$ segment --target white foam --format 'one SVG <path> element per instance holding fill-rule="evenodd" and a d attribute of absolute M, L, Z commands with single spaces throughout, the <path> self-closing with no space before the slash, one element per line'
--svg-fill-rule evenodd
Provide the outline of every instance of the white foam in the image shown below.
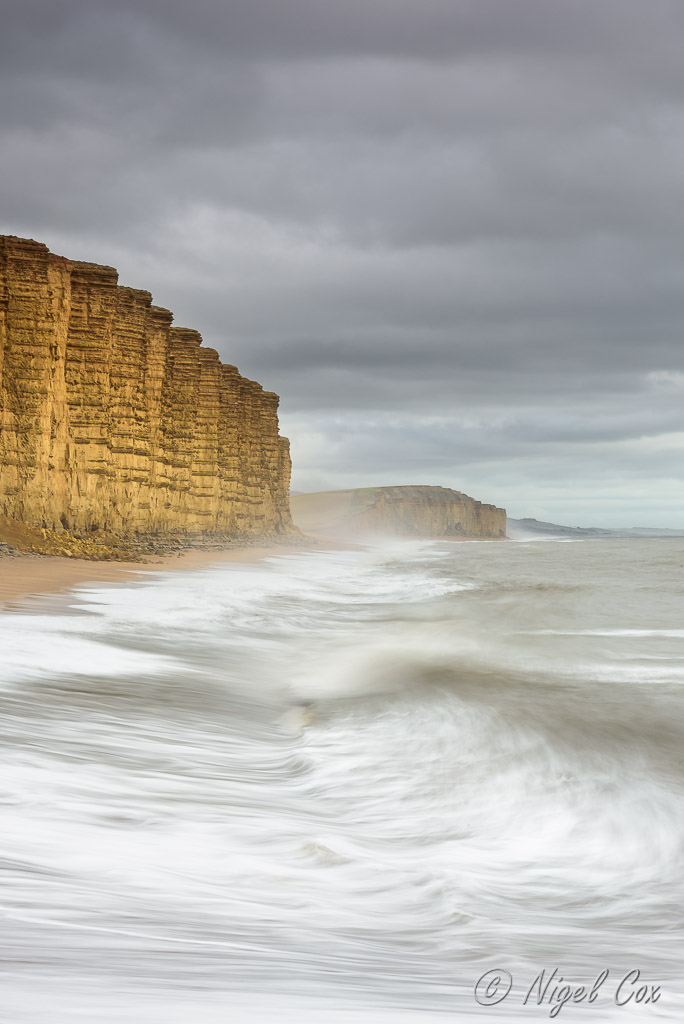
<path fill-rule="evenodd" d="M 353 1014 L 362 1021 L 438 1019 L 445 1013 L 477 1013 L 471 988 L 486 962 L 526 977 L 535 964 L 556 961 L 579 982 L 639 949 L 643 970 L 660 970 L 678 987 L 682 928 L 673 908 L 683 900 L 684 796 L 677 716 L 671 713 L 677 665 L 643 665 L 640 647 L 665 654 L 683 631 L 653 628 L 653 602 L 619 590 L 627 570 L 611 549 L 601 567 L 612 600 L 595 599 L 601 543 L 595 542 L 588 572 L 578 556 L 557 548 L 428 544 L 368 551 L 289 555 L 257 565 L 148 576 L 125 587 L 85 587 L 72 604 L 86 614 L 1 616 L 4 766 L 0 782 L 0 854 L 4 880 L 3 904 L 29 1001 L 7 1003 L 32 1024 L 40 1019 L 37 993 L 47 970 L 55 996 L 51 1019 L 58 1022 L 77 1004 L 86 1020 L 205 1019 L 315 1013 L 322 1021 Z M 652 567 L 661 608 L 678 594 Z M 593 640 L 615 637 L 625 657 Z M 589 601 L 602 617 L 586 630 Z M 650 679 L 648 700 L 634 683 Z"/>

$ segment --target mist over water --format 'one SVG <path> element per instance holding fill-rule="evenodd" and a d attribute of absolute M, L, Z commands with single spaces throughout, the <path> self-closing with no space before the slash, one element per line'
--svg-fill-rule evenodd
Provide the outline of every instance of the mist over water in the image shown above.
<path fill-rule="evenodd" d="M 543 968 L 588 987 L 606 967 L 611 975 L 597 1002 L 565 1006 L 560 1020 L 680 1020 L 684 1018 L 684 715 L 681 708 L 684 679 L 684 540 L 526 543 L 389 543 L 361 551 L 302 553 L 196 572 L 133 575 L 128 584 L 80 587 L 59 606 L 38 601 L 0 613 L 0 963 L 0 1020 L 18 1024 L 139 1021 L 336 1021 L 547 1020 L 550 1006 L 522 1005 L 523 995 Z M 613 985 L 634 968 L 663 991 L 657 1004 L 615 1006 Z M 493 969 L 509 970 L 515 984 L 509 998 L 489 1010 L 472 993 L 479 976 Z"/>

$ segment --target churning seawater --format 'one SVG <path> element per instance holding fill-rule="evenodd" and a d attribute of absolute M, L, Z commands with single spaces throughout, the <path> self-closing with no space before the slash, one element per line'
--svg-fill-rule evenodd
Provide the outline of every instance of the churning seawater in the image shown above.
<path fill-rule="evenodd" d="M 38 602 L 0 614 L 0 1020 L 3 1024 L 145 1022 L 218 1024 L 226 1021 L 373 1022 L 548 1019 L 559 982 L 590 987 L 606 968 L 610 973 L 595 997 L 562 1006 L 560 1020 L 684 1020 L 684 540 L 522 543 L 390 543 L 359 551 L 301 553 L 196 572 L 144 573 L 125 584 L 80 587 L 57 606 Z M 513 979 L 511 994 L 491 1008 L 479 977 L 491 971 Z M 523 998 L 541 970 L 559 972 L 542 1001 Z M 660 1000 L 636 1002 L 641 985 L 661 987 Z M 619 982 L 633 969 L 642 972 L 622 989 L 623 1007 L 614 996 Z"/>

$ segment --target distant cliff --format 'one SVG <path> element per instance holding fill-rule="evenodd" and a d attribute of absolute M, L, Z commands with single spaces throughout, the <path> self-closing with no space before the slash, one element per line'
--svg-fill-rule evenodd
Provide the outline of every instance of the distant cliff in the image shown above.
<path fill-rule="evenodd" d="M 292 513 L 296 525 L 305 532 L 360 538 L 380 534 L 410 537 L 461 539 L 476 538 L 504 538 L 506 534 L 506 510 L 488 504 L 484 504 L 460 492 L 437 486 L 416 486 L 383 487 L 293 495 L 291 501 Z"/>
<path fill-rule="evenodd" d="M 541 521 L 532 518 L 516 519 L 508 518 L 508 533 L 511 538 L 517 540 L 548 539 L 552 540 L 573 539 L 583 540 L 616 538 L 622 539 L 684 538 L 684 528 L 679 529 L 651 527 L 624 527 L 608 528 L 586 527 L 573 527 Z"/>
<path fill-rule="evenodd" d="M 0 235 L 0 515 L 40 529 L 92 537 L 99 531 L 128 540 L 169 535 L 197 542 L 205 538 L 283 535 L 292 529 L 289 506 L 290 446 L 278 433 L 277 396 L 241 376 L 235 366 L 223 365 L 215 351 L 204 347 L 197 331 L 172 327 L 172 313 L 153 304 L 149 292 L 119 286 L 115 269 L 54 256 L 43 243 Z"/>

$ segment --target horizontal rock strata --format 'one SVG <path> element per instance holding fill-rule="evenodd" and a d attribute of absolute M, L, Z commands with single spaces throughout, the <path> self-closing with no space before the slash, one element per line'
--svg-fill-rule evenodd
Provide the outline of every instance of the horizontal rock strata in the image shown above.
<path fill-rule="evenodd" d="M 160 536 L 188 540 L 285 535 L 292 531 L 289 504 L 289 442 L 278 435 L 277 396 L 241 375 L 234 366 L 221 364 L 217 352 L 204 346 L 198 332 L 172 326 L 172 313 L 153 304 L 149 292 L 120 286 L 115 269 L 58 257 L 39 242 L 0 235 L 0 514 L 33 527 L 91 537 L 98 532 L 131 540 Z"/>
<path fill-rule="evenodd" d="M 460 492 L 439 486 L 407 485 L 292 495 L 292 511 L 295 522 L 302 530 L 326 534 L 334 534 L 352 539 L 375 535 L 455 539 L 506 538 L 506 510 L 492 505 L 484 504 Z"/>

